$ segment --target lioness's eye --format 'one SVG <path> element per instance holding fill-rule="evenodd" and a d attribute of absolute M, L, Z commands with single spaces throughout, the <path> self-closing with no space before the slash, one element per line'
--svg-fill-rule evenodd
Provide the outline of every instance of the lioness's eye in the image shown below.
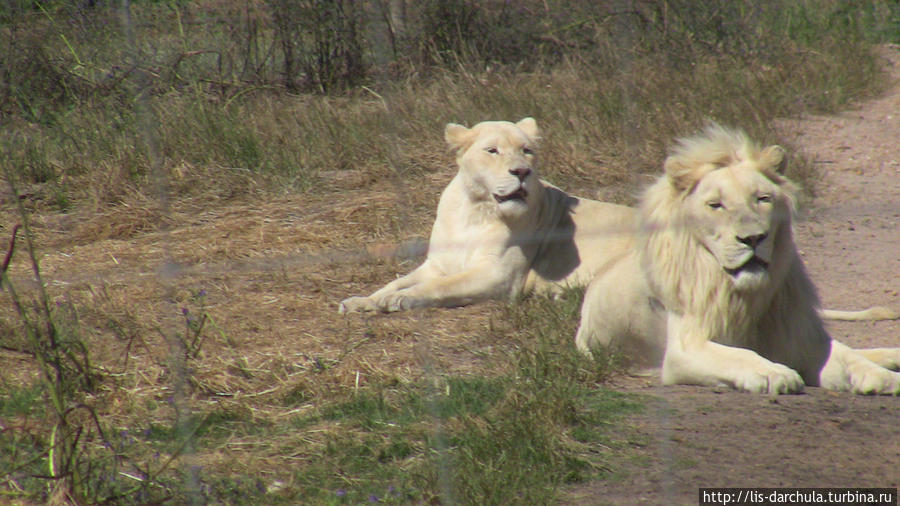
<path fill-rule="evenodd" d="M 763 194 L 763 195 L 758 196 L 758 202 L 761 203 L 768 203 L 772 202 L 772 196 L 767 194 Z"/>
<path fill-rule="evenodd" d="M 717 210 L 723 208 L 723 204 L 721 202 L 717 201 L 711 201 L 713 202 L 708 202 L 707 205 L 712 209 Z"/>
<path fill-rule="evenodd" d="M 498 154 L 499 152 L 497 148 L 495 147 L 489 147 L 484 150 L 491 154 Z"/>
<path fill-rule="evenodd" d="M 531 148 L 525 147 L 523 147 L 522 152 L 523 150 L 523 154 L 528 155 L 530 155 L 529 156 L 534 154 L 534 152 Z"/>

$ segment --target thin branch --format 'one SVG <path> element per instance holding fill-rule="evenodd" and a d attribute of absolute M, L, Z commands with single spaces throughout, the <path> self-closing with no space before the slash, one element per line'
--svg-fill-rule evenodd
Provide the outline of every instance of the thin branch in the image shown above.
<path fill-rule="evenodd" d="M 16 224 L 13 228 L 9 244 L 8 250 L 4 259 L 1 267 L 0 265 L 0 275 L 5 275 L 8 269 L 10 262 L 12 258 L 15 246 L 17 234 L 18 230 L 21 228 L 21 224 Z"/>

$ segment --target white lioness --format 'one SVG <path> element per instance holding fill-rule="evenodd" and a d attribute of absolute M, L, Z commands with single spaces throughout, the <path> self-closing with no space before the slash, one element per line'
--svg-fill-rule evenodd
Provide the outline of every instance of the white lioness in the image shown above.
<path fill-rule="evenodd" d="M 576 344 L 585 353 L 598 344 L 618 346 L 628 355 L 662 367 L 662 381 L 666 384 L 726 385 L 751 392 L 784 393 L 798 392 L 806 385 L 865 393 L 900 394 L 900 373 L 894 372 L 900 364 L 900 349 L 854 350 L 830 338 L 822 324 L 817 295 L 794 246 L 791 227 L 795 188 L 779 171 L 784 151 L 776 145 L 761 149 L 742 133 L 711 125 L 699 136 L 681 140 L 665 163 L 665 174 L 646 191 L 639 208 L 638 224 L 634 236 L 622 236 L 630 252 L 605 267 L 587 287 Z"/>
<path fill-rule="evenodd" d="M 445 127 L 445 140 L 455 152 L 459 171 L 441 195 L 425 262 L 411 273 L 394 281 L 367 297 L 351 297 L 341 302 L 339 311 L 395 311 L 424 306 L 460 306 L 483 300 L 513 297 L 533 289 L 553 290 L 566 285 L 583 285 L 608 258 L 620 253 L 608 240 L 633 229 L 634 211 L 629 208 L 573 197 L 540 180 L 537 173 L 536 150 L 540 135 L 535 119 L 526 118 L 518 122 L 486 121 L 469 128 L 451 123 Z"/>

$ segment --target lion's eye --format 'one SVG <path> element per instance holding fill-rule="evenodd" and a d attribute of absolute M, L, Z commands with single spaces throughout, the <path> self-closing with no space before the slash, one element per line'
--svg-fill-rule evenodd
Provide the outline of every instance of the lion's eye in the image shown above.
<path fill-rule="evenodd" d="M 489 147 L 484 150 L 491 154 L 499 154 L 499 150 L 495 147 Z"/>
<path fill-rule="evenodd" d="M 767 194 L 762 194 L 764 195 L 759 195 L 757 198 L 758 203 L 771 203 L 772 201 L 772 196 Z"/>
<path fill-rule="evenodd" d="M 524 155 L 530 156 L 534 154 L 534 152 L 531 148 L 525 147 L 523 147 L 522 151 Z"/>
<path fill-rule="evenodd" d="M 724 207 L 722 203 L 718 201 L 712 201 L 707 203 L 708 207 L 714 210 L 722 209 Z"/>

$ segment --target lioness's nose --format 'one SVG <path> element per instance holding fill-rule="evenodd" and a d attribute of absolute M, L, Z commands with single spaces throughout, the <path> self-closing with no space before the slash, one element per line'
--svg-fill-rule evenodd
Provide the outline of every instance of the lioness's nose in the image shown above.
<path fill-rule="evenodd" d="M 767 234 L 763 233 L 763 234 L 752 235 L 746 236 L 737 236 L 738 241 L 751 247 L 752 248 L 756 248 L 759 243 L 766 239 Z"/>
<path fill-rule="evenodd" d="M 511 174 L 516 176 L 520 181 L 524 181 L 527 176 L 531 174 L 532 170 L 526 167 L 521 168 L 517 168 L 508 170 Z"/>

